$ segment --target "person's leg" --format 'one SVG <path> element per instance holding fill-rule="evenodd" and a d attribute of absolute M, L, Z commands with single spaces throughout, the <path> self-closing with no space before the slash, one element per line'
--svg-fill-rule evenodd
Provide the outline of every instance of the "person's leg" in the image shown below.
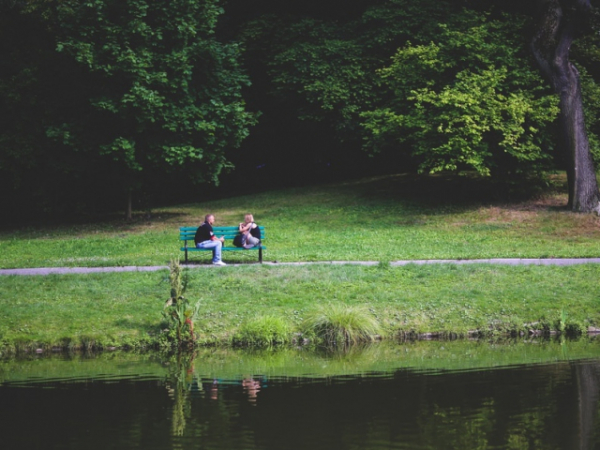
<path fill-rule="evenodd" d="M 213 258 L 211 262 L 216 263 L 221 261 L 221 253 L 222 244 L 220 240 L 210 240 L 208 241 L 204 241 L 197 244 L 197 248 L 212 249 L 213 253 Z"/>
<path fill-rule="evenodd" d="M 219 240 L 215 240 L 217 241 L 212 241 L 217 244 L 216 245 L 213 250 L 213 261 L 211 262 L 216 263 L 221 262 L 222 254 L 222 242 Z"/>
<path fill-rule="evenodd" d="M 248 233 L 244 247 L 247 248 L 252 248 L 256 246 L 260 243 L 260 240 L 253 236 L 249 234 Z"/>

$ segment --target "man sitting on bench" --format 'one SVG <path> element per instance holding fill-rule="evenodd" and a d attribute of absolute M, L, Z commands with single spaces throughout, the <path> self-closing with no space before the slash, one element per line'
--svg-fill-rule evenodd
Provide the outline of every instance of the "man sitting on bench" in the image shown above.
<path fill-rule="evenodd" d="M 221 251 L 224 240 L 224 237 L 218 238 L 215 235 L 213 231 L 212 225 L 215 221 L 215 218 L 213 214 L 207 214 L 205 217 L 205 222 L 199 226 L 196 232 L 194 240 L 197 248 L 206 249 L 212 249 L 213 255 L 212 264 L 222 266 L 226 265 L 221 259 Z"/>

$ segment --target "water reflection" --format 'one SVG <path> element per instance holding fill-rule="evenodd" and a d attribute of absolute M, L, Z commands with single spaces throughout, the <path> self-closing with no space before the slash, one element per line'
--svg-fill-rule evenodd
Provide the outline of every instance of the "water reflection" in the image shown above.
<path fill-rule="evenodd" d="M 156 449 L 444 449 L 600 449 L 600 343 L 593 341 L 567 342 L 536 342 L 503 343 L 434 342 L 374 346 L 342 352 L 308 352 L 302 349 L 255 352 L 207 349 L 193 354 L 159 355 L 98 355 L 92 358 L 70 357 L 5 361 L 0 364 L 0 434 L 3 449 L 116 449 L 135 448 Z"/>
<path fill-rule="evenodd" d="M 576 423 L 578 428 L 573 435 L 575 439 L 573 448 L 582 449 L 589 449 L 593 448 L 594 434 L 599 434 L 600 432 L 596 423 L 598 422 L 598 402 L 600 395 L 600 361 L 573 365 L 575 384 L 576 382 L 578 396 L 577 401 L 578 406 Z"/>
<path fill-rule="evenodd" d="M 194 363 L 196 356 L 194 352 L 184 353 L 179 352 L 175 358 L 175 364 L 170 365 L 170 372 L 165 384 L 168 392 L 173 401 L 172 414 L 172 434 L 175 436 L 183 436 L 187 417 L 191 415 L 189 398 L 194 382 Z"/>

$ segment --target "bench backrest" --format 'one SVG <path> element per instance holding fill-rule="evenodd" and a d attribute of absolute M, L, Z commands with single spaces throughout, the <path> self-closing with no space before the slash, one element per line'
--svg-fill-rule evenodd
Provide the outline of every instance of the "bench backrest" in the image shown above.
<path fill-rule="evenodd" d="M 218 237 L 224 236 L 226 240 L 232 240 L 238 234 L 239 230 L 238 226 L 213 226 L 213 230 L 214 234 Z M 180 232 L 179 241 L 186 241 L 190 240 L 193 241 L 198 227 L 196 226 L 185 226 L 180 228 Z M 261 233 L 261 240 L 264 240 L 266 238 L 265 233 L 265 226 L 259 226 Z"/>

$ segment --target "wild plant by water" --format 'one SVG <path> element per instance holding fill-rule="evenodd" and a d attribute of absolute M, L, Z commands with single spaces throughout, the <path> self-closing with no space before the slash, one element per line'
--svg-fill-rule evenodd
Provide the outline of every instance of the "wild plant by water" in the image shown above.
<path fill-rule="evenodd" d="M 310 336 L 314 336 L 317 340 L 329 345 L 336 345 L 354 344 L 376 340 L 380 336 L 381 330 L 379 322 L 368 310 L 358 307 L 353 307 L 340 304 L 330 304 L 308 314 L 303 323 L 303 330 L 305 335 Z"/>
<path fill-rule="evenodd" d="M 200 304 L 199 300 L 194 306 L 183 295 L 187 286 L 187 276 L 184 276 L 183 269 L 178 260 L 171 260 L 170 267 L 169 279 L 171 290 L 171 296 L 165 304 L 163 311 L 163 316 L 167 321 L 168 325 L 167 332 L 167 337 L 170 341 L 174 341 L 178 347 L 188 346 L 192 346 L 196 338 L 194 332 L 194 322 L 198 315 Z"/>

